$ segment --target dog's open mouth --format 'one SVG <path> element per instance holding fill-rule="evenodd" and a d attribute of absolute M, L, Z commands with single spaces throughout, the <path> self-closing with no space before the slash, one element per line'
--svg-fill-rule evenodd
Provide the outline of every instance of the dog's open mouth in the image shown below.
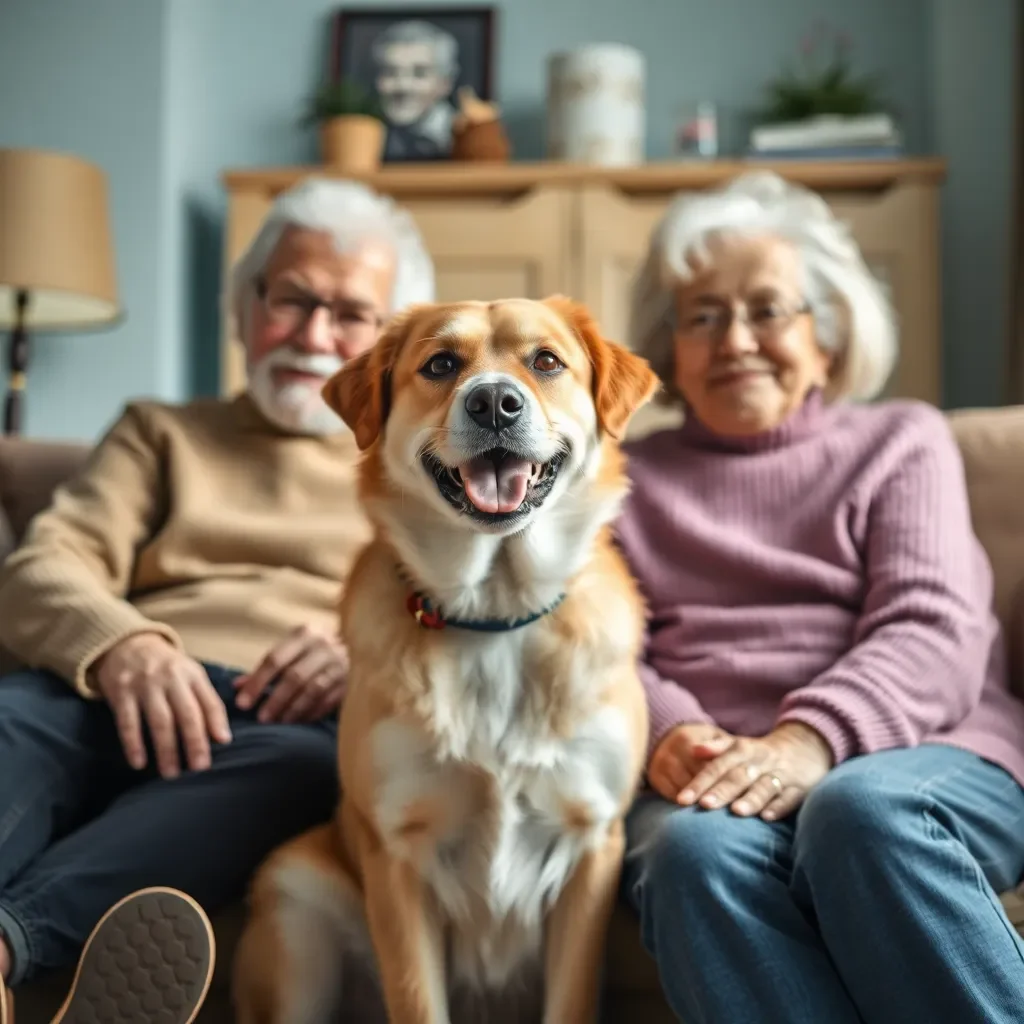
<path fill-rule="evenodd" d="M 550 491 L 564 458 L 562 453 L 546 463 L 536 462 L 505 448 L 496 447 L 456 466 L 447 466 L 432 454 L 424 454 L 421 461 L 433 477 L 442 496 L 459 511 L 492 521 L 513 518 L 539 506 Z"/>

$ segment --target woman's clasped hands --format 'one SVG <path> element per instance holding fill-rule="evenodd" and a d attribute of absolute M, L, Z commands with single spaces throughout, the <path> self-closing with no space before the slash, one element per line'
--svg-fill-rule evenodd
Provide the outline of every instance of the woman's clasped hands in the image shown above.
<path fill-rule="evenodd" d="M 651 785 L 663 798 L 684 806 L 696 805 L 709 810 L 728 806 L 733 813 L 742 816 L 759 816 L 766 821 L 779 820 L 793 813 L 811 790 L 833 766 L 833 755 L 829 744 L 815 729 L 800 722 L 785 722 L 763 737 L 735 736 L 716 726 L 704 723 L 686 724 L 675 727 L 660 740 L 649 761 L 647 775 Z"/>

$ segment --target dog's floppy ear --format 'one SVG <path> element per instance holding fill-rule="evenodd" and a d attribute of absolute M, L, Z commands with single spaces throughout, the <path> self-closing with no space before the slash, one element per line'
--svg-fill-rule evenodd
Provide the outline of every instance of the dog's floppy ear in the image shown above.
<path fill-rule="evenodd" d="M 373 348 L 345 364 L 343 368 L 326 382 L 321 393 L 326 402 L 352 430 L 360 450 L 365 450 L 375 442 L 382 432 L 390 411 L 392 372 L 402 347 L 412 328 L 415 313 L 419 307 L 411 307 L 392 320 Z"/>
<path fill-rule="evenodd" d="M 645 359 L 631 352 L 623 346 L 604 338 L 594 318 L 583 305 L 561 295 L 545 298 L 544 304 L 555 311 L 571 328 L 586 348 L 592 367 L 594 401 L 600 427 L 617 440 L 621 438 L 630 419 L 654 394 L 660 385 L 660 381 Z"/>

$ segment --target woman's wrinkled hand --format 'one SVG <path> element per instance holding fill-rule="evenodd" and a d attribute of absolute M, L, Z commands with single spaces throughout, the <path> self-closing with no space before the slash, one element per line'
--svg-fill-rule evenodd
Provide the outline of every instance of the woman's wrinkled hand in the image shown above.
<path fill-rule="evenodd" d="M 692 751 L 693 756 L 706 762 L 679 792 L 678 802 L 684 806 L 696 804 L 708 810 L 727 806 L 736 814 L 742 816 L 759 816 L 768 821 L 782 819 L 795 811 L 813 787 L 817 785 L 833 766 L 832 750 L 823 736 L 811 727 L 799 722 L 785 722 L 764 737 L 735 737 L 723 751 L 719 742 L 694 744 Z"/>
<path fill-rule="evenodd" d="M 665 799 L 676 802 L 680 793 L 697 773 L 706 765 L 710 751 L 721 752 L 728 748 L 735 737 L 717 726 L 703 723 L 677 725 L 661 739 L 650 758 L 646 773 L 650 785 Z M 705 752 L 703 756 L 695 755 L 696 748 Z"/>

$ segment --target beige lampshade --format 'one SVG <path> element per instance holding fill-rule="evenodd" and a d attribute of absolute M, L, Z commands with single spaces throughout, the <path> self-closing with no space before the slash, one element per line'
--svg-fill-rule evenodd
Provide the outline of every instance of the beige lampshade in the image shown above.
<path fill-rule="evenodd" d="M 51 151 L 0 148 L 0 328 L 13 326 L 17 291 L 28 290 L 27 324 L 30 329 L 87 329 L 110 323 L 120 317 L 106 177 L 99 167 L 75 156 Z"/>

